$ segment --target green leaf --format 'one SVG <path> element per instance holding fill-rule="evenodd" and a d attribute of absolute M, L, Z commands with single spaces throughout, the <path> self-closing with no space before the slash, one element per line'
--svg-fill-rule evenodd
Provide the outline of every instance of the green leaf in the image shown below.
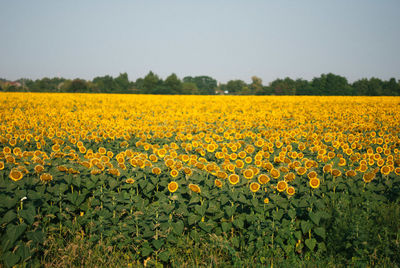
<path fill-rule="evenodd" d="M 312 223 L 308 221 L 303 220 L 302 222 L 301 220 L 301 228 L 303 232 L 303 234 L 306 234 L 311 229 L 312 225 Z"/>
<path fill-rule="evenodd" d="M 203 205 L 204 206 L 196 205 L 195 208 L 196 211 L 199 215 L 204 216 L 206 211 L 206 207 Z"/>
<path fill-rule="evenodd" d="M 0 225 L 5 223 L 7 224 L 11 222 L 17 218 L 17 216 L 15 212 L 11 210 L 9 210 L 6 214 L 5 213 L 3 217 L 0 221 Z"/>
<path fill-rule="evenodd" d="M 30 225 L 33 224 L 36 213 L 34 207 L 28 207 L 30 208 L 20 211 L 19 212 L 20 216 Z"/>
<path fill-rule="evenodd" d="M 2 257 L 2 258 L 4 262 L 7 267 L 12 267 L 17 264 L 20 260 L 20 256 L 15 253 L 8 251 L 7 252 L 6 251 Z"/>
<path fill-rule="evenodd" d="M 11 225 L 13 224 L 8 225 L 6 232 L 6 235 L 8 239 L 4 239 L 2 242 L 2 250 L 4 251 L 14 247 L 14 244 L 18 239 L 25 231 L 27 229 L 27 225 L 24 223 L 17 225 Z"/>
<path fill-rule="evenodd" d="M 306 246 L 312 251 L 313 251 L 315 247 L 317 242 L 316 241 L 313 237 L 312 239 L 306 239 L 305 242 Z"/>
<path fill-rule="evenodd" d="M 199 222 L 199 227 L 207 233 L 211 232 L 211 231 L 213 227 L 213 225 L 208 223 L 203 222 Z"/>
<path fill-rule="evenodd" d="M 318 227 L 314 229 L 315 234 L 316 234 L 322 238 L 325 239 L 326 237 L 326 232 L 324 228 L 322 227 Z"/>
<path fill-rule="evenodd" d="M 244 226 L 244 221 L 240 218 L 235 218 L 233 222 L 233 223 L 237 228 L 242 229 Z"/>
<path fill-rule="evenodd" d="M 172 227 L 174 232 L 176 235 L 180 235 L 182 234 L 184 229 L 184 225 L 183 221 L 177 221 L 179 222 L 172 223 Z"/>
<path fill-rule="evenodd" d="M 284 212 L 282 209 L 277 211 L 276 210 L 272 211 L 272 215 L 274 219 L 274 220 L 279 221 L 282 217 L 284 213 Z"/>
<path fill-rule="evenodd" d="M 153 251 L 153 250 L 149 244 L 148 243 L 144 243 L 146 244 L 141 248 L 141 255 L 144 257 L 146 257 L 150 255 Z"/>
<path fill-rule="evenodd" d="M 155 249 L 158 250 L 163 246 L 164 242 L 164 240 L 153 240 L 152 243 Z"/>
<path fill-rule="evenodd" d="M 292 219 L 294 219 L 296 217 L 296 213 L 295 209 L 290 209 L 288 212 L 289 217 Z"/>
<path fill-rule="evenodd" d="M 201 217 L 197 215 L 193 214 L 191 214 L 190 216 L 189 214 L 188 220 L 188 224 L 191 225 L 195 224 L 195 223 L 201 219 Z"/>
<path fill-rule="evenodd" d="M 226 206 L 225 209 L 226 214 L 229 218 L 230 217 L 234 214 L 235 210 L 235 207 L 230 206 Z"/>
<path fill-rule="evenodd" d="M 17 203 L 17 202 L 16 198 L 5 197 L 4 200 L 3 198 L 1 203 L 0 201 L 0 206 L 4 207 L 8 209 L 12 208 L 13 206 L 14 208 Z"/>
<path fill-rule="evenodd" d="M 158 257 L 159 257 L 161 261 L 166 262 L 170 259 L 169 258 L 170 255 L 168 251 L 164 251 L 160 253 L 159 252 Z"/>
<path fill-rule="evenodd" d="M 310 213 L 309 211 L 309 216 L 313 222 L 317 225 L 319 225 L 319 222 L 321 217 L 319 213 L 317 212 L 315 213 L 311 211 Z"/>
<path fill-rule="evenodd" d="M 228 222 L 222 222 L 221 227 L 224 233 L 225 231 L 225 233 L 229 232 L 232 227 L 232 223 Z"/>

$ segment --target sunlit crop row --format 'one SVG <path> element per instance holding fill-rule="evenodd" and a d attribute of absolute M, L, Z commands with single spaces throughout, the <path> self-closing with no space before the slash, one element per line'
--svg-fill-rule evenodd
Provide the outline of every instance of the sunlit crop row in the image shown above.
<path fill-rule="evenodd" d="M 55 165 L 60 172 L 77 174 L 88 170 L 93 175 L 110 174 L 132 183 L 134 174 L 143 169 L 156 176 L 167 172 L 171 183 L 182 177 L 190 181 L 190 177 L 196 174 L 208 174 L 206 180 L 214 180 L 214 186 L 219 188 L 226 184 L 235 185 L 239 182 L 247 181 L 246 186 L 250 192 L 271 191 L 285 192 L 289 196 L 297 194 L 291 182 L 301 180 L 311 188 L 319 188 L 323 177 L 358 177 L 368 183 L 378 174 L 385 176 L 392 174 L 400 175 L 400 99 L 388 97 L 289 97 L 219 96 L 172 96 L 64 94 L 0 94 L 0 140 L 2 149 L 0 155 L 0 170 L 9 170 L 9 178 L 16 181 L 33 174 L 46 182 L 57 178 L 48 170 Z M 167 188 L 172 192 L 179 191 L 179 183 L 173 183 Z M 188 187 L 196 193 L 202 190 L 197 184 Z"/>

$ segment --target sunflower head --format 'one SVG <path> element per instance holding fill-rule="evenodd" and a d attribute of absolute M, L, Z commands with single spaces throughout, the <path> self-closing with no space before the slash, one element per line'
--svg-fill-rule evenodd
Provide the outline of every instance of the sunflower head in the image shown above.
<path fill-rule="evenodd" d="M 189 186 L 188 186 L 190 190 L 196 193 L 201 193 L 201 190 L 199 186 L 195 184 L 189 184 Z"/>
<path fill-rule="evenodd" d="M 252 182 L 250 185 L 250 189 L 253 193 L 257 192 L 260 188 L 260 184 L 259 184 L 256 182 Z"/>
<path fill-rule="evenodd" d="M 174 193 L 178 188 L 178 183 L 174 181 L 173 181 L 168 184 L 168 188 L 169 192 Z"/>
<path fill-rule="evenodd" d="M 236 174 L 232 174 L 230 175 L 229 175 L 228 179 L 231 184 L 234 185 L 238 183 L 239 181 L 239 176 Z"/>

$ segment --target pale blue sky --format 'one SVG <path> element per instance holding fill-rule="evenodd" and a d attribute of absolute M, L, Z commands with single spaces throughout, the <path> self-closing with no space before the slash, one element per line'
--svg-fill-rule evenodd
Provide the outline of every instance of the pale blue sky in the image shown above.
<path fill-rule="evenodd" d="M 0 77 L 14 80 L 23 77 L 32 79 L 57 76 L 89 79 L 108 74 L 115 76 L 122 72 L 127 72 L 130 80 L 135 80 L 152 70 L 163 78 L 174 72 L 181 78 L 187 75 L 210 75 L 222 83 L 235 78 L 249 82 L 251 76 L 258 75 L 266 85 L 276 78 L 286 77 L 311 79 L 323 73 L 331 72 L 345 76 L 351 81 L 373 76 L 385 79 L 392 77 L 400 78 L 400 0 L 316 0 L 234 1 L 202 0 L 140 1 L 116 0 L 110 1 L 92 0 L 70 1 L 40 0 L 0 0 Z"/>

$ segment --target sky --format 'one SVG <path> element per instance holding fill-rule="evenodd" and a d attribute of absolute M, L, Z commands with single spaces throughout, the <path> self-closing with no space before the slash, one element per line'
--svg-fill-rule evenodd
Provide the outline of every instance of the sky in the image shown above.
<path fill-rule="evenodd" d="M 223 83 L 229 80 L 239 79 L 249 82 L 255 74 L 267 84 L 277 78 L 285 77 L 311 79 L 330 72 L 344 76 L 351 82 L 363 78 L 378 77 L 386 80 L 392 77 L 400 80 L 400 1 L 396 0 L 229 0 L 160 0 L 132 1 L 124 0 L 72 0 L 68 1 L 42 0 L 0 0 L 0 78 L 15 80 L 21 78 L 36 79 L 46 77 L 80 78 L 90 80 L 97 76 L 111 75 L 115 77 L 126 71 L 131 81 L 144 76 L 151 70 L 164 79 L 173 72 L 181 78 L 187 76 L 208 75 Z"/>

